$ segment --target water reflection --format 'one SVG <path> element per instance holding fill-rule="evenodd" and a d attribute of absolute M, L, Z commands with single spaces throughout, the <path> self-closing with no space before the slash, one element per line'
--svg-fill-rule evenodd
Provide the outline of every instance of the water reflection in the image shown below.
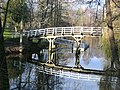
<path fill-rule="evenodd" d="M 102 77 L 100 81 L 100 90 L 119 90 L 120 88 L 119 83 L 120 85 L 120 78 L 116 77 L 105 76 L 107 77 Z"/>
<path fill-rule="evenodd" d="M 86 69 L 88 69 L 103 70 L 107 68 L 105 67 L 110 67 L 110 61 L 105 58 L 103 52 L 101 48 L 101 42 L 100 37 L 92 37 L 90 38 L 85 38 L 80 42 L 84 42 L 88 44 L 89 44 L 89 48 L 85 51 L 83 52 L 79 52 L 81 50 L 76 50 L 81 54 L 77 54 L 76 51 L 72 51 L 73 47 L 71 46 L 76 46 L 76 44 L 72 45 L 74 44 L 68 45 L 56 45 L 56 47 L 54 51 L 54 52 L 51 53 L 52 62 L 54 62 L 54 64 L 59 65 L 74 67 L 79 66 L 79 65 Z M 40 59 L 40 61 L 48 62 L 49 56 L 49 54 L 48 49 L 44 49 L 40 51 L 38 51 L 38 48 L 36 53 L 34 49 L 34 52 L 29 52 L 28 55 L 29 58 L 27 59 L 31 59 L 33 58 L 35 59 L 37 55 L 37 59 Z"/>
<path fill-rule="evenodd" d="M 13 59 L 15 60 L 11 60 L 7 62 L 10 64 L 9 68 L 9 72 L 10 78 L 9 76 L 10 89 L 13 90 L 54 90 L 55 85 L 58 85 L 60 83 L 58 79 L 57 81 L 58 78 L 52 75 L 48 75 L 44 73 L 39 72 L 36 67 L 35 65 L 25 62 L 23 58 L 22 60 L 22 61 L 17 60 Z"/>
<path fill-rule="evenodd" d="M 44 51 L 34 52 L 30 52 L 25 55 L 20 55 L 13 57 L 12 56 L 7 58 L 8 70 L 8 72 L 10 87 L 11 90 L 119 90 L 120 88 L 119 83 L 120 85 L 120 79 L 119 77 L 107 76 L 98 75 L 84 74 L 79 73 L 67 72 L 66 71 L 62 72 L 59 70 L 54 70 L 43 66 L 39 66 L 29 62 L 28 61 L 32 59 L 32 55 L 38 55 L 39 59 L 40 60 L 33 60 L 36 62 L 42 61 L 43 62 L 47 62 L 48 58 L 48 50 L 46 49 L 42 50 Z M 100 38 L 85 38 L 84 41 L 85 42 L 89 43 L 89 47 L 85 52 L 81 52 L 79 60 L 80 60 L 80 65 L 81 65 L 86 69 L 104 70 L 104 68 L 110 65 L 109 61 L 106 60 L 101 49 L 100 42 Z M 62 65 L 66 66 L 75 67 L 75 62 L 76 60 L 75 55 L 75 51 L 72 52 L 71 47 L 62 45 L 61 47 L 63 48 L 59 49 L 58 47 L 54 53 L 54 57 L 53 62 L 57 65 Z"/>
<path fill-rule="evenodd" d="M 80 64 L 80 65 L 84 67 L 85 69 L 89 69 L 102 70 L 108 65 L 110 65 L 109 61 L 105 59 L 102 51 L 100 42 L 100 38 L 98 36 L 97 38 L 93 37 L 94 38 L 85 38 L 81 41 L 84 42 L 85 42 L 89 44 L 89 48 L 85 51 L 80 53 L 80 58 L 79 56 Z M 68 66 L 75 67 L 76 58 L 75 57 L 76 53 L 74 50 L 72 54 L 71 52 L 71 48 L 66 46 L 65 47 L 64 49 L 61 49 L 56 52 L 57 53 L 57 57 L 58 63 L 56 63 L 60 65 L 64 65 Z"/>
<path fill-rule="evenodd" d="M 30 63 L 26 61 L 25 62 L 25 58 L 22 58 L 20 61 L 15 58 L 11 59 L 13 60 L 8 60 L 9 81 L 10 85 L 10 89 L 13 90 L 120 90 L 115 88 L 119 88 L 119 83 L 120 79 L 116 77 L 107 77 L 99 75 L 82 74 L 78 73 L 67 72 L 65 71 L 60 73 L 60 71 L 58 70 L 52 70 L 52 74 L 50 70 L 50 68 L 47 68 L 43 66 L 38 66 L 34 64 Z"/>
<path fill-rule="evenodd" d="M 8 73 L 7 66 L 6 59 L 4 55 L 0 55 L 0 90 L 8 90 L 9 88 L 9 84 Z"/>

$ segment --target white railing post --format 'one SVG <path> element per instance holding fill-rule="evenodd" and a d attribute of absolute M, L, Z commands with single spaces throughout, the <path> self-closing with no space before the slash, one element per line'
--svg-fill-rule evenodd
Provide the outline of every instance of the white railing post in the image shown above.
<path fill-rule="evenodd" d="M 28 31 L 27 34 L 27 38 L 29 38 L 29 35 L 30 31 Z"/>
<path fill-rule="evenodd" d="M 101 35 L 103 35 L 103 28 L 101 26 Z"/>
<path fill-rule="evenodd" d="M 93 28 L 95 27 L 91 27 L 91 30 L 90 35 L 93 35 Z"/>
<path fill-rule="evenodd" d="M 56 28 L 57 27 L 53 28 L 53 36 L 57 35 L 56 34 Z"/>
<path fill-rule="evenodd" d="M 29 37 L 31 37 L 31 29 L 29 32 Z"/>
<path fill-rule="evenodd" d="M 39 34 L 40 36 L 41 34 L 41 29 L 38 30 Z"/>
<path fill-rule="evenodd" d="M 74 35 L 74 27 L 72 27 L 71 34 Z"/>
<path fill-rule="evenodd" d="M 37 30 L 35 30 L 35 38 L 37 35 Z"/>
<path fill-rule="evenodd" d="M 61 35 L 64 35 L 64 27 L 62 27 L 62 30 Z"/>
<path fill-rule="evenodd" d="M 83 27 L 84 26 L 80 27 L 80 34 L 83 34 Z"/>
<path fill-rule="evenodd" d="M 47 35 L 47 31 L 48 31 L 46 27 L 45 30 L 44 34 L 45 38 Z"/>

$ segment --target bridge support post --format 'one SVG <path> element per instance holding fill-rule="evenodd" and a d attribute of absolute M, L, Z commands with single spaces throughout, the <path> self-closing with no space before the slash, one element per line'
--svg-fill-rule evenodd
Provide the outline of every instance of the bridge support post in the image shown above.
<path fill-rule="evenodd" d="M 54 50 L 55 47 L 54 42 L 55 38 L 47 38 L 47 39 L 49 42 L 49 50 L 48 55 L 49 53 L 48 58 L 48 59 L 47 63 L 52 64 L 50 63 L 55 64 L 52 62 Z"/>
<path fill-rule="evenodd" d="M 81 39 L 83 38 L 79 37 L 74 37 L 75 41 L 76 41 L 77 45 L 75 56 L 76 59 L 75 64 L 76 67 L 79 68 L 83 69 L 83 68 L 80 64 L 80 47 Z"/>

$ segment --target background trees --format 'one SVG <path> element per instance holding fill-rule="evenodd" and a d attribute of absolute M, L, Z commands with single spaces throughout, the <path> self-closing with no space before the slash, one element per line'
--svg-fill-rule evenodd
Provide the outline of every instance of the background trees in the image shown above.
<path fill-rule="evenodd" d="M 107 24 L 106 20 L 108 19 L 105 19 L 106 17 L 105 13 L 107 12 L 107 8 L 105 3 L 104 0 L 67 0 L 30 0 L 11 0 L 9 7 L 9 18 L 7 19 L 10 23 L 19 24 L 23 21 L 23 24 L 26 29 L 31 28 L 40 28 L 58 26 L 82 26 L 80 25 L 87 26 L 101 26 L 104 21 L 103 22 L 103 17 L 104 19 Z M 111 0 L 112 1 L 110 5 L 111 5 L 111 11 L 114 16 L 111 20 L 112 21 L 114 25 L 112 26 L 119 26 L 118 22 L 119 22 L 118 18 L 119 14 L 117 16 L 119 5 L 119 1 Z M 117 18 L 114 17 L 118 16 L 117 17 Z M 106 3 L 108 3 L 107 1 Z"/>
<path fill-rule="evenodd" d="M 25 28 L 26 24 L 30 21 L 30 9 L 25 1 L 26 0 L 11 0 L 9 7 L 10 7 L 9 10 L 10 11 L 9 14 L 9 18 L 7 18 L 11 20 L 10 24 L 11 23 L 15 26 L 15 30 L 18 31 L 19 28 L 19 30 L 24 28 L 23 27 Z"/>

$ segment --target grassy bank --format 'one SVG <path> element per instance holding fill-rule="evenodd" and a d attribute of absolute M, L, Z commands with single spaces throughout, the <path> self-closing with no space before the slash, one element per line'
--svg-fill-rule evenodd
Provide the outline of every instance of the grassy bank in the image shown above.
<path fill-rule="evenodd" d="M 11 30 L 10 29 L 6 29 L 4 32 L 4 40 L 6 53 L 10 53 L 18 51 L 19 43 L 19 38 L 13 38 L 13 34 Z"/>
<path fill-rule="evenodd" d="M 10 29 L 5 29 L 4 34 L 4 40 L 6 40 L 12 38 L 12 33 Z"/>
<path fill-rule="evenodd" d="M 16 32 L 16 36 L 10 29 L 5 29 L 4 34 L 5 47 L 7 44 L 7 46 L 12 45 L 14 46 L 16 43 L 16 46 L 19 42 L 19 37 L 17 36 L 19 36 Z"/>

